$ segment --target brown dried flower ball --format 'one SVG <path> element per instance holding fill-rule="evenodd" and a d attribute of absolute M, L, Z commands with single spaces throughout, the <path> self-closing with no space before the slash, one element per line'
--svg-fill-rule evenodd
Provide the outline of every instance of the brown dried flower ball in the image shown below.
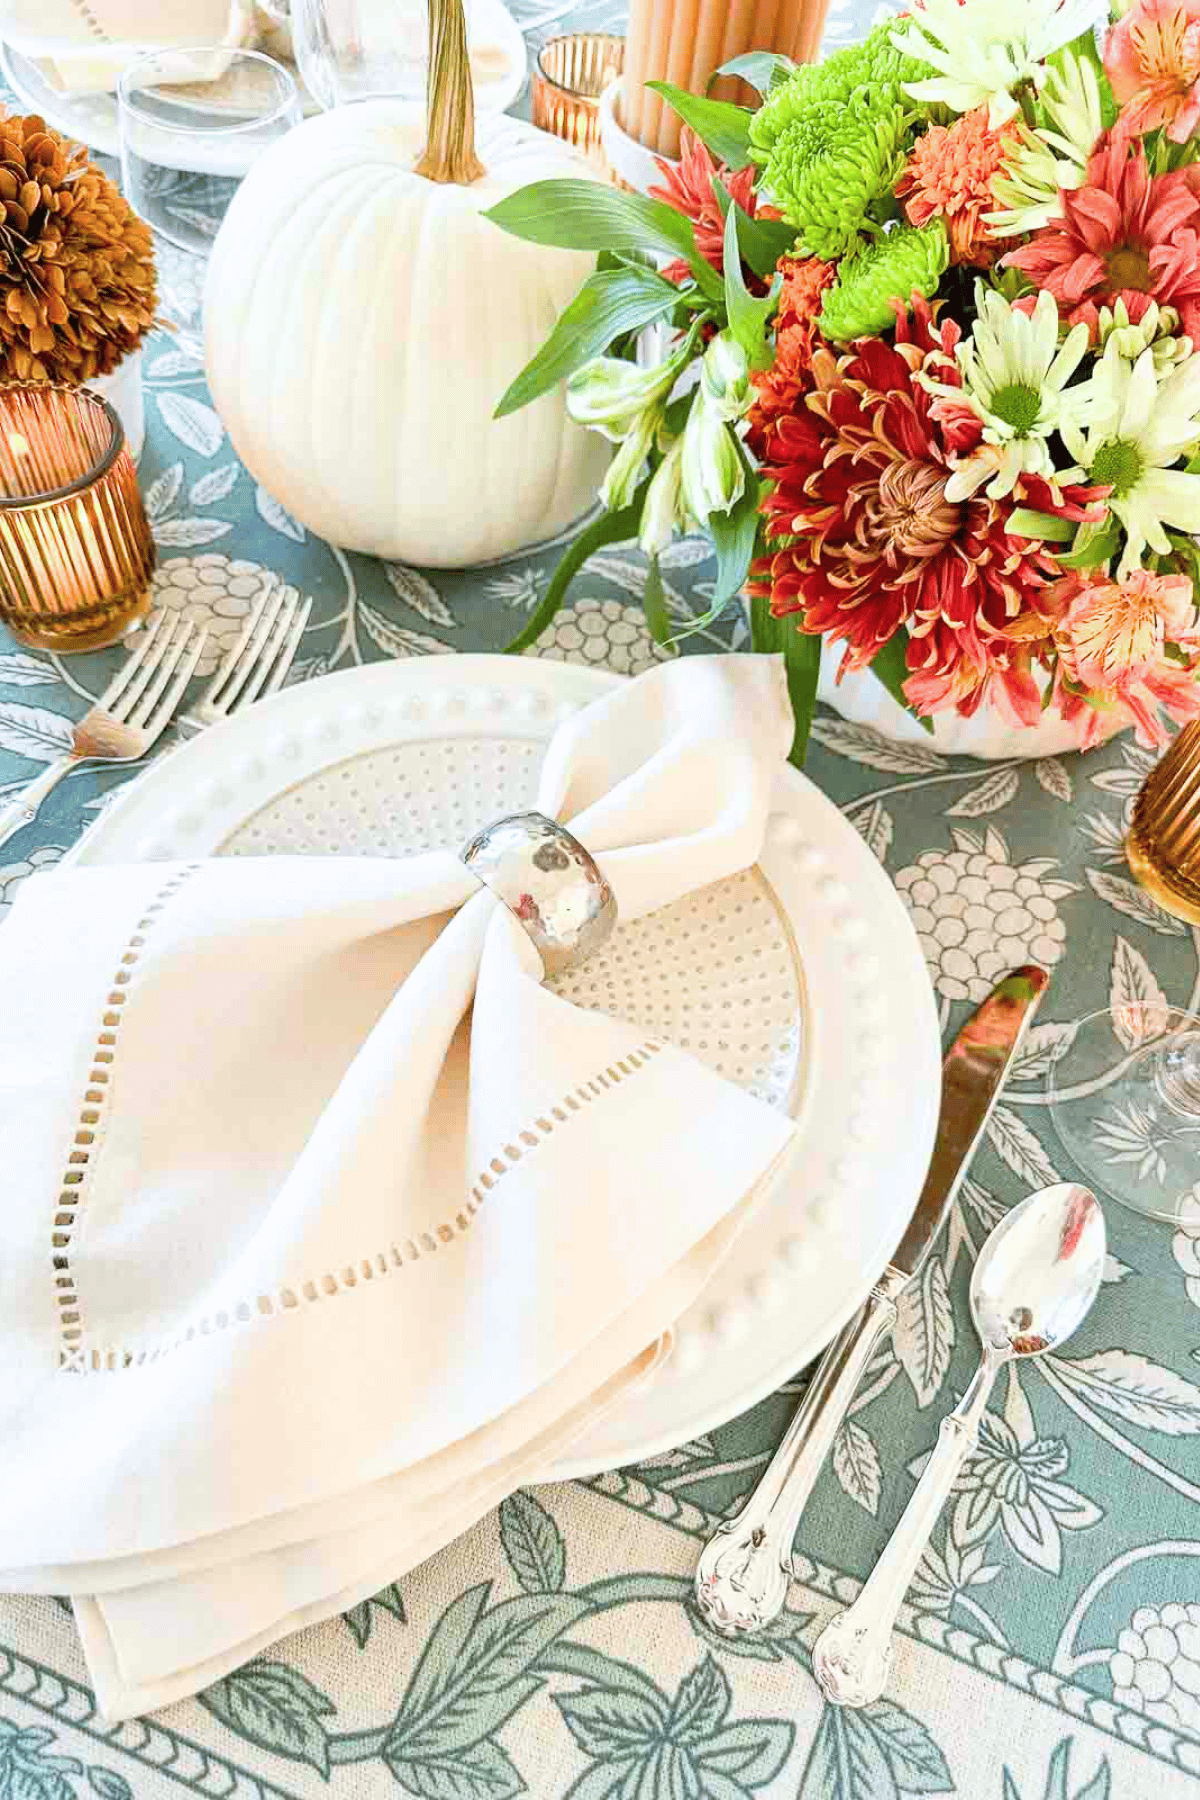
<path fill-rule="evenodd" d="M 123 357 L 136 348 L 154 321 L 156 296 L 152 235 L 107 176 L 89 162 L 86 150 L 49 129 L 38 115 L 0 117 L 0 378 L 41 379 L 81 383 L 111 371 Z"/>

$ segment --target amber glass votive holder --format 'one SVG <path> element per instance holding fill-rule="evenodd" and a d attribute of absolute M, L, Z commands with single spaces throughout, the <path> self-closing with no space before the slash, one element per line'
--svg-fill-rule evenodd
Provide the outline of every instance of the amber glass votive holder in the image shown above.
<path fill-rule="evenodd" d="M 578 33 L 549 39 L 538 54 L 532 92 L 532 123 L 579 149 L 604 172 L 608 172 L 600 141 L 599 98 L 603 89 L 623 71 L 625 39 L 606 33 Z"/>
<path fill-rule="evenodd" d="M 1137 880 L 1163 908 L 1178 917 L 1200 925 L 1200 721 L 1184 725 L 1159 763 L 1151 770 L 1137 796 L 1126 846 L 1127 860 Z"/>
<path fill-rule="evenodd" d="M 109 403 L 90 390 L 60 383 L 0 383 L 0 620 L 23 645 L 60 652 L 92 650 L 115 641 L 148 609 L 155 550 L 120 418 Z"/>

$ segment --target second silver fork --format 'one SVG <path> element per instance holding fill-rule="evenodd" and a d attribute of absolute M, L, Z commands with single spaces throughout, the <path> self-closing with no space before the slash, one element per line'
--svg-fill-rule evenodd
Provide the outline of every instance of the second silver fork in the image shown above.
<path fill-rule="evenodd" d="M 204 689 L 197 703 L 183 712 L 176 721 L 181 738 L 188 739 L 279 688 L 290 670 L 311 610 L 312 600 L 303 597 L 274 578 L 266 583 L 247 616 L 240 633 Z"/>

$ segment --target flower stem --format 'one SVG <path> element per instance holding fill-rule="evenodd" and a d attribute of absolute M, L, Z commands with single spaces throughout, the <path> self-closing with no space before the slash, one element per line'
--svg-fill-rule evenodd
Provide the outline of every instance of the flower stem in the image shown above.
<path fill-rule="evenodd" d="M 438 183 L 468 186 L 486 173 L 475 152 L 473 91 L 462 0 L 429 0 L 429 68 L 427 98 L 427 145 L 416 165 L 416 173 Z"/>

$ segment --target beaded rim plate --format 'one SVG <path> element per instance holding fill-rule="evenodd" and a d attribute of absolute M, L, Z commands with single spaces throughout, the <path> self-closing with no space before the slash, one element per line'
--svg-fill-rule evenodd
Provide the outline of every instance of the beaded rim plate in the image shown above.
<path fill-rule="evenodd" d="M 718 1426 L 765 1396 L 818 1353 L 864 1298 L 911 1216 L 932 1148 L 940 1090 L 940 1042 L 932 993 L 915 933 L 885 873 L 842 814 L 805 777 L 786 767 L 780 774 L 760 865 L 619 930 L 601 954 L 554 984 L 568 997 L 644 1024 L 798 1118 L 795 1146 L 775 1186 L 702 1297 L 677 1324 L 675 1348 L 656 1380 L 599 1423 L 545 1479 L 573 1477 L 636 1462 Z M 290 688 L 160 758 L 98 818 L 70 860 L 91 864 L 233 854 L 405 854 L 431 844 L 457 845 L 492 817 L 531 803 L 546 743 L 558 721 L 624 679 L 607 672 L 541 660 L 464 655 L 373 664 Z"/>

